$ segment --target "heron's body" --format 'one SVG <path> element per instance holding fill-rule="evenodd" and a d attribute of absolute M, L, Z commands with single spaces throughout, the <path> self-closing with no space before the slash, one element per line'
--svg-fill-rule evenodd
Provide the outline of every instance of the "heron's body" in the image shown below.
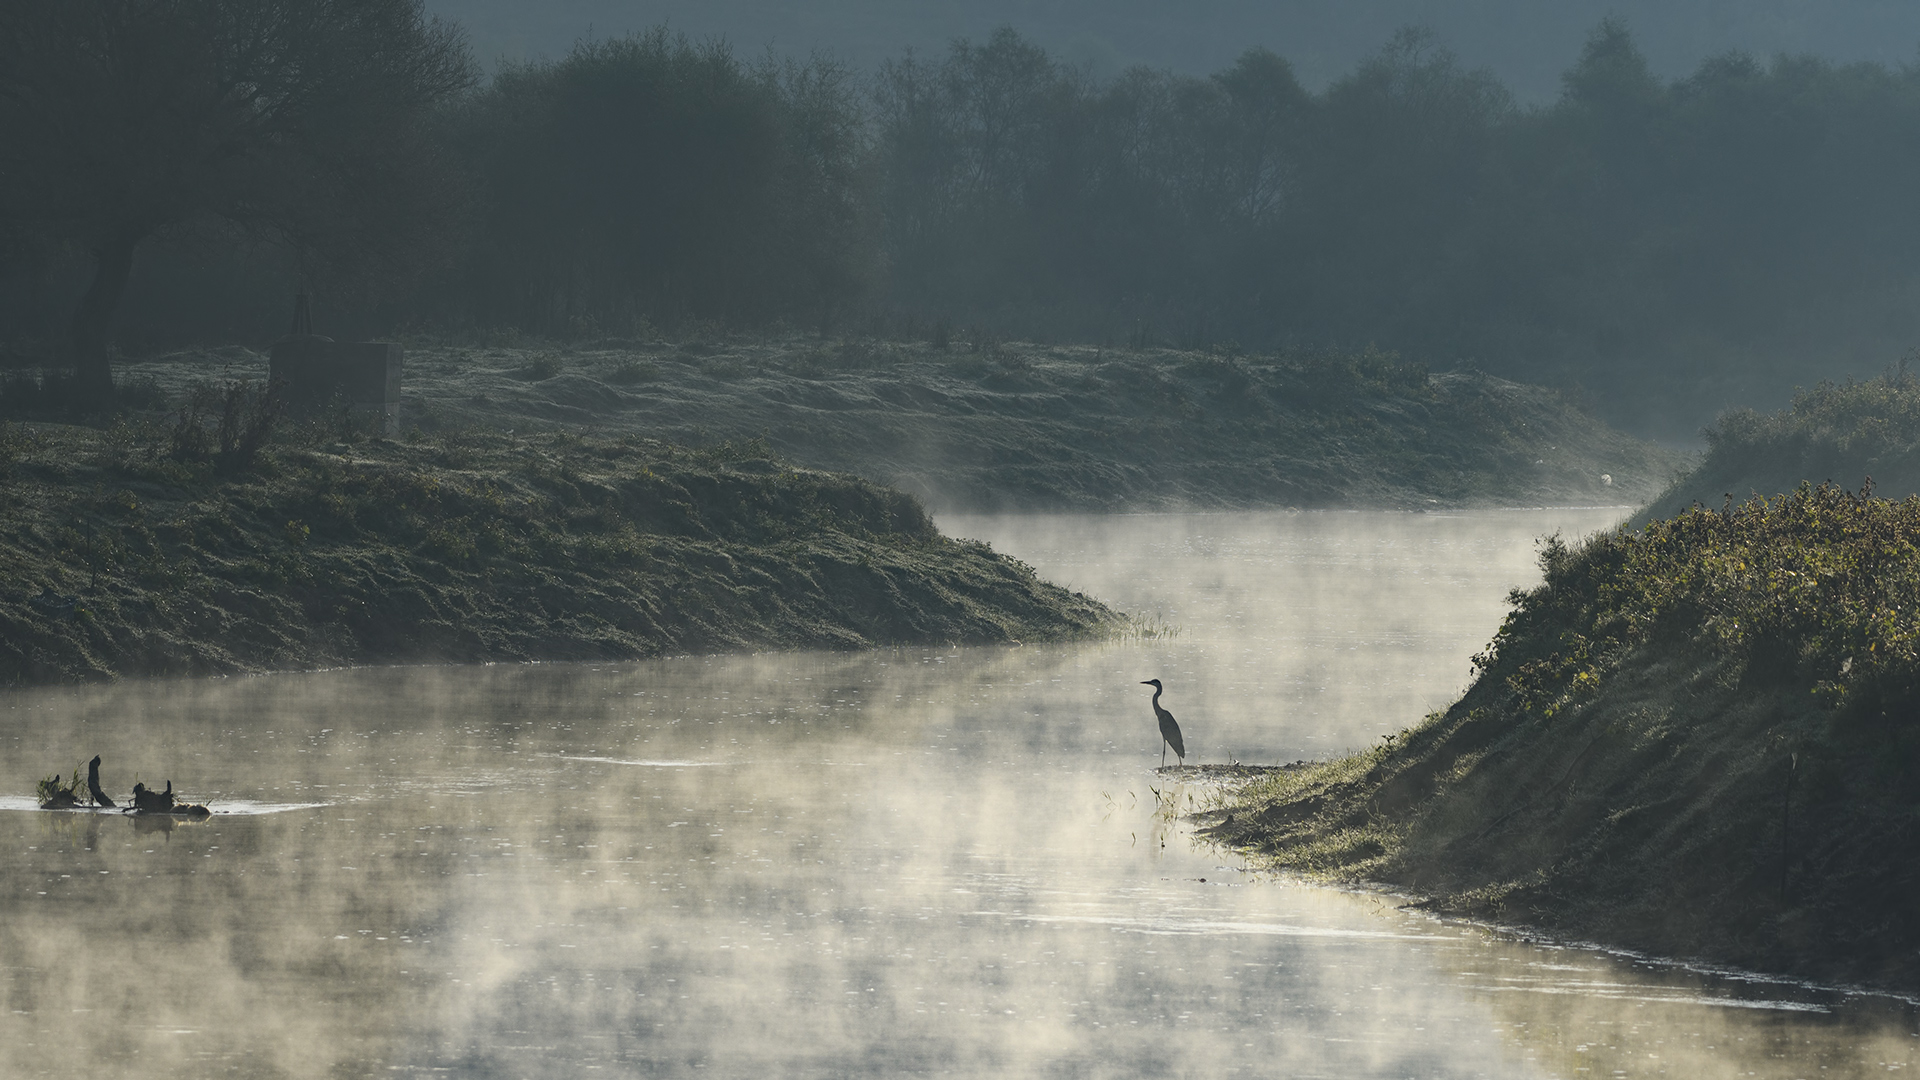
<path fill-rule="evenodd" d="M 1173 715 L 1159 703 L 1163 688 L 1159 679 L 1143 681 L 1142 685 L 1152 685 L 1155 689 L 1152 705 L 1163 740 L 1162 766 L 1164 767 L 1164 755 L 1167 747 L 1171 747 L 1180 763 L 1184 767 L 1184 744 L 1181 731 Z"/>

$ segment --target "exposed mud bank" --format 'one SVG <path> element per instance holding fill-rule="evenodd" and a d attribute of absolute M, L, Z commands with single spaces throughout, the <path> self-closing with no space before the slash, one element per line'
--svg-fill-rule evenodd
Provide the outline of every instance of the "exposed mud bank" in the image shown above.
<path fill-rule="evenodd" d="M 1727 512 L 1701 511 L 1545 551 L 1546 584 L 1521 595 L 1461 701 L 1373 749 L 1311 769 L 1251 779 L 1206 820 L 1215 839 L 1275 864 L 1337 879 L 1378 881 L 1425 896 L 1438 909 L 1653 952 L 1834 981 L 1917 989 L 1920 982 L 1920 644 L 1920 498 L 1895 503 L 1822 487 Z"/>

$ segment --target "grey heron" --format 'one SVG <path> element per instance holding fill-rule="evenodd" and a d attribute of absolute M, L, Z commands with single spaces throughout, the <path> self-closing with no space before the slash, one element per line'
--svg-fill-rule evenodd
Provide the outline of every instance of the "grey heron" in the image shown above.
<path fill-rule="evenodd" d="M 1167 746 L 1171 747 L 1179 760 L 1180 765 L 1184 768 L 1184 743 L 1180 729 L 1173 715 L 1159 703 L 1163 689 L 1160 679 L 1144 680 L 1141 685 L 1152 685 L 1155 689 L 1152 704 L 1163 740 L 1162 759 L 1161 764 L 1164 768 L 1164 757 Z"/>

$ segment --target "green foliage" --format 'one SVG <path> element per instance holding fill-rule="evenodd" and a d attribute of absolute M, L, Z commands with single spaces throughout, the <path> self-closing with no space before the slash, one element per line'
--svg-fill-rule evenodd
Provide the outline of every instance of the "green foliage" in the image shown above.
<path fill-rule="evenodd" d="M 1311 872 L 1388 881 L 1425 892 L 1439 908 L 1633 947 L 1827 979 L 1866 980 L 1910 988 L 1920 976 L 1920 914 L 1909 898 L 1920 792 L 1920 497 L 1893 503 L 1822 484 L 1719 511 L 1698 508 L 1640 529 L 1623 528 L 1571 545 L 1551 537 L 1540 548 L 1545 584 L 1512 596 L 1513 611 L 1476 665 L 1477 678 L 1458 703 L 1373 749 L 1253 785 L 1232 799 L 1215 835 Z"/>
<path fill-rule="evenodd" d="M 80 788 L 83 781 L 81 768 L 76 765 L 63 784 L 58 774 L 49 775 L 39 780 L 36 786 L 36 797 L 40 804 L 71 805 L 80 800 Z"/>
<path fill-rule="evenodd" d="M 1794 493 L 1718 511 L 1697 508 L 1636 530 L 1597 535 L 1573 551 L 1554 540 L 1542 550 L 1547 582 L 1537 590 L 1514 595 L 1514 608 L 1486 653 L 1475 659 L 1484 676 L 1503 683 L 1525 702 L 1525 708 L 1546 718 L 1591 690 L 1637 650 L 1651 646 L 1694 649 L 1758 684 L 1803 684 L 1823 707 L 1885 710 L 1901 724 L 1920 723 L 1920 633 L 1920 497 L 1892 503 L 1827 485 L 1804 485 Z"/>
<path fill-rule="evenodd" d="M 1804 481 L 1860 479 L 1888 493 L 1920 492 L 1920 383 L 1903 364 L 1869 381 L 1824 382 L 1795 394 L 1790 408 L 1770 415 L 1747 410 L 1730 411 L 1704 432 L 1710 449 L 1702 462 L 1635 518 L 1642 521 L 1672 515 L 1689 504 L 1719 505 L 1733 493 L 1777 494 L 1790 491 Z"/>
<path fill-rule="evenodd" d="M 1823 445 L 1866 460 L 1890 451 L 1905 451 L 1920 443 L 1920 381 L 1903 364 L 1876 379 L 1838 383 L 1827 381 L 1796 393 L 1788 410 L 1765 417 L 1750 410 L 1731 411 L 1704 432 L 1711 451 L 1715 457 L 1736 458 L 1760 449 L 1794 443 Z"/>

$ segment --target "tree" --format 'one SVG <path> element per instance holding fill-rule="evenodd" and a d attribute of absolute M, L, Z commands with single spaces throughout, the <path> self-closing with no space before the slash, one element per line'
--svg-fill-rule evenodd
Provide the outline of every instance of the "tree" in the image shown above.
<path fill-rule="evenodd" d="M 1247 224 L 1263 224 L 1283 209 L 1297 173 L 1301 131 L 1310 103 L 1287 61 L 1263 48 L 1247 50 L 1231 68 L 1212 77 L 1225 90 L 1230 100 L 1226 145 L 1231 148 L 1231 209 Z"/>
<path fill-rule="evenodd" d="M 609 40 L 584 40 L 560 61 L 509 66 L 463 111 L 458 140 L 483 188 L 482 212 L 465 273 L 452 281 L 456 316 L 564 335 L 630 333 L 644 321 L 672 325 L 688 318 L 739 324 L 785 319 L 828 321 L 859 290 L 869 261 L 860 214 L 861 120 L 849 73 L 832 61 L 743 63 L 724 42 L 694 43 L 663 28 Z"/>
<path fill-rule="evenodd" d="M 424 130 L 436 108 L 471 84 L 474 72 L 460 31 L 424 14 L 419 0 L 8 0 L 0 6 L 0 195 L 18 224 L 91 252 L 95 273 L 71 320 L 70 343 L 76 377 L 91 393 L 111 393 L 107 336 L 139 246 L 158 231 L 209 216 L 292 242 L 312 265 L 394 268 L 407 262 L 445 219 L 450 198 Z"/>
<path fill-rule="evenodd" d="M 1038 271 L 1066 253 L 1053 231 L 1081 206 L 1087 89 L 1084 79 L 1010 28 L 1000 28 L 983 44 L 957 39 L 938 63 L 912 56 L 883 66 L 875 85 L 874 116 L 888 232 L 893 236 L 892 269 L 898 288 L 913 295 L 992 304 L 1012 281 L 1040 294 L 1049 290 Z"/>

